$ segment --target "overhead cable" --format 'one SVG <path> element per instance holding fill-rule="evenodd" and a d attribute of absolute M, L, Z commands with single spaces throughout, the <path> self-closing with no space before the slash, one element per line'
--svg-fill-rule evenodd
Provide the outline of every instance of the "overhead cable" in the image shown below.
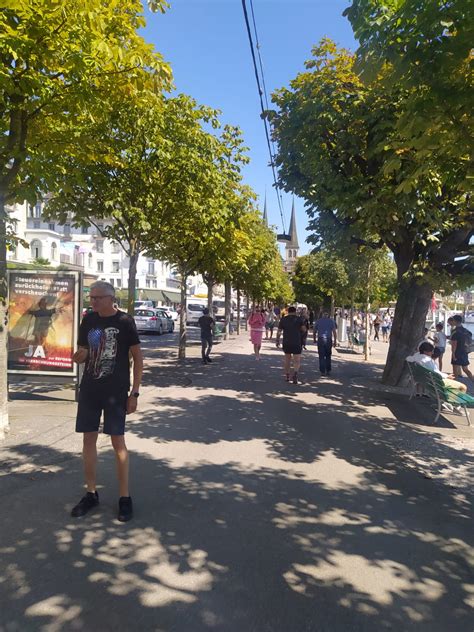
<path fill-rule="evenodd" d="M 260 71 L 262 78 L 261 82 L 257 62 L 255 51 L 247 8 L 246 0 L 242 0 L 242 5 L 252 57 L 255 75 L 259 96 L 261 109 L 270 161 L 277 198 L 282 223 L 283 233 L 285 233 L 285 221 L 283 207 L 283 200 L 278 185 L 275 167 L 274 152 L 273 154 L 267 119 L 265 115 L 265 110 L 268 109 L 268 101 L 264 79 L 263 68 L 260 52 L 258 49 L 258 53 L 260 64 Z M 252 0 L 251 3 L 252 16 L 256 40 L 258 44 L 258 39 Z M 265 109 L 264 99 L 267 107 Z M 264 87 L 262 90 L 262 83 Z"/>

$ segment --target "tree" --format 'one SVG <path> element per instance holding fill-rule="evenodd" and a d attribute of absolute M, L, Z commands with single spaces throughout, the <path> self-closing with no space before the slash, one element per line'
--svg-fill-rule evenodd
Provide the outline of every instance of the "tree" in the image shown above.
<path fill-rule="evenodd" d="M 94 225 L 101 236 L 119 243 L 129 259 L 128 292 L 128 313 L 133 314 L 138 259 L 160 236 L 162 223 L 171 219 L 167 217 L 168 210 L 162 199 L 163 185 L 168 176 L 168 169 L 173 160 L 173 139 L 163 137 L 164 121 L 168 114 L 168 103 L 160 97 L 152 94 L 145 94 L 138 99 L 116 104 L 109 118 L 90 128 L 90 141 L 94 149 L 91 156 L 66 157 L 62 162 L 64 175 L 46 207 L 45 215 L 64 223 L 68 221 L 77 226 Z M 113 220 L 106 226 L 103 220 Z"/>
<path fill-rule="evenodd" d="M 325 40 L 313 50 L 314 58 L 306 64 L 307 70 L 291 82 L 290 88 L 277 91 L 272 97 L 279 110 L 269 113 L 278 147 L 277 161 L 282 186 L 305 198 L 316 239 L 323 243 L 330 230 L 341 227 L 350 231 L 354 242 L 376 248 L 386 245 L 392 253 L 397 267 L 398 299 L 384 379 L 386 383 L 397 384 L 403 370 L 405 357 L 412 352 L 423 326 L 433 291 L 449 276 L 469 272 L 472 262 L 472 247 L 470 243 L 473 234 L 474 214 L 461 185 L 466 175 L 466 164 L 457 164 L 457 173 L 441 185 L 444 161 L 437 163 L 435 155 L 431 157 L 429 172 L 418 162 L 423 171 L 414 190 L 408 176 L 421 156 L 408 148 L 400 149 L 401 138 L 396 124 L 404 112 L 409 92 L 396 86 L 389 88 L 380 79 L 366 86 L 355 72 L 353 55 Z M 370 243 L 363 237 L 368 233 L 376 238 Z"/>
<path fill-rule="evenodd" d="M 0 14 L 0 90 L 2 107 L 0 115 L 0 320 L 6 323 L 6 205 L 26 199 L 33 202 L 45 191 L 51 189 L 57 175 L 56 158 L 67 153 L 87 152 L 89 148 L 86 131 L 95 119 L 106 116 L 108 99 L 112 95 L 121 94 L 124 100 L 137 91 L 169 85 L 170 69 L 137 32 L 144 24 L 141 0 L 118 0 L 114 2 L 70 0 L 38 0 L 30 2 L 9 2 Z M 0 386 L 0 434 L 7 424 L 6 387 L 6 332 L 3 326 L 0 330 L 0 373 L 4 376 Z M 151 4 L 153 9 L 163 9 L 165 2 L 154 0 Z"/>
<path fill-rule="evenodd" d="M 474 4 L 469 0 L 451 0 L 447 3 L 436 0 L 353 0 L 351 6 L 344 12 L 350 20 L 354 33 L 360 44 L 357 54 L 357 67 L 365 81 L 370 83 L 383 67 L 383 81 L 388 85 L 398 84 L 409 89 L 405 112 L 398 122 L 398 128 L 412 149 L 423 152 L 425 158 L 434 152 L 445 157 L 445 165 L 449 167 L 449 160 L 469 160 L 471 148 L 472 110 L 473 93 L 471 69 L 472 57 L 472 42 L 474 38 Z"/>

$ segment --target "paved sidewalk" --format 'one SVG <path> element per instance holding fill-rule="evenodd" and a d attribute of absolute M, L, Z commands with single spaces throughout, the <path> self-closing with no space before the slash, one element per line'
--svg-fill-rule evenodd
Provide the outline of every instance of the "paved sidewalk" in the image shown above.
<path fill-rule="evenodd" d="M 246 334 L 217 346 L 213 365 L 201 365 L 196 347 L 182 366 L 168 355 L 156 351 L 147 362 L 139 413 L 130 418 L 128 444 L 132 451 L 132 482 L 136 519 L 125 525 L 115 521 L 116 488 L 113 454 L 106 438 L 101 438 L 99 471 L 101 506 L 83 520 L 70 519 L 69 511 L 81 493 L 80 439 L 73 432 L 75 405 L 67 391 L 31 394 L 32 399 L 11 402 L 12 431 L 0 448 L 0 492 L 3 510 L 0 549 L 0 631 L 145 630 L 173 632 L 315 632 L 409 630 L 420 632 L 471 631 L 474 603 L 472 510 L 473 506 L 474 432 L 460 416 L 443 417 L 441 427 L 432 427 L 433 412 L 422 402 L 408 402 L 405 394 L 381 386 L 379 379 L 386 346 L 375 343 L 370 364 L 359 355 L 335 353 L 333 377 L 319 378 L 314 345 L 303 358 L 302 385 L 285 384 L 282 379 L 281 354 L 267 341 L 261 362 L 252 358 Z"/>

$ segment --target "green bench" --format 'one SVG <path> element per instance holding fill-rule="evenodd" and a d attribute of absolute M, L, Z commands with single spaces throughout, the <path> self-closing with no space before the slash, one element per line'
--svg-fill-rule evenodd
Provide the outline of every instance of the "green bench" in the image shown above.
<path fill-rule="evenodd" d="M 468 394 L 450 388 L 445 385 L 442 376 L 414 362 L 407 362 L 408 370 L 410 375 L 412 386 L 411 400 L 417 392 L 417 388 L 421 388 L 424 395 L 436 401 L 437 405 L 437 413 L 433 423 L 436 423 L 440 415 L 444 404 L 447 413 L 455 409 L 463 409 L 465 415 L 469 426 L 471 425 L 469 410 L 474 408 L 474 397 Z M 450 406 L 452 410 L 449 410 Z"/>
<path fill-rule="evenodd" d="M 359 339 L 359 338 L 356 334 L 352 333 L 349 334 L 349 339 L 350 347 L 353 349 L 359 350 L 359 349 L 363 350 L 364 349 L 364 345 L 365 343 Z"/>
<path fill-rule="evenodd" d="M 217 343 L 221 341 L 223 339 L 225 326 L 223 323 L 216 323 L 214 329 L 213 339 L 213 343 Z"/>

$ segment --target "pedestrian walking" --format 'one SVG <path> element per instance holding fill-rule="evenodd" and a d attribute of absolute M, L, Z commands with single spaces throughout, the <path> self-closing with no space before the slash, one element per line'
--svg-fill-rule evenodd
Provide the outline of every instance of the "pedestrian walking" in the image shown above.
<path fill-rule="evenodd" d="M 473 375 L 469 368 L 469 359 L 468 357 L 470 345 L 472 344 L 472 333 L 462 325 L 462 315 L 454 315 L 452 318 L 453 324 L 455 328 L 450 337 L 451 343 L 453 372 L 456 377 L 460 377 L 463 372 L 473 381 Z"/>
<path fill-rule="evenodd" d="M 259 308 L 254 308 L 251 313 L 248 319 L 248 324 L 250 328 L 250 340 L 253 345 L 256 360 L 260 360 L 260 353 L 263 334 L 265 330 L 265 322 L 266 320 L 264 311 Z"/>
<path fill-rule="evenodd" d="M 302 334 L 304 333 L 305 327 L 303 319 L 296 314 L 296 307 L 290 305 L 287 315 L 280 319 L 276 339 L 276 345 L 279 349 L 281 336 L 283 333 L 283 351 L 285 355 L 284 362 L 285 380 L 290 383 L 291 364 L 293 364 L 293 373 L 292 380 L 294 384 L 298 384 L 298 373 L 300 369 L 302 348 Z"/>
<path fill-rule="evenodd" d="M 215 321 L 209 314 L 209 308 L 203 308 L 203 315 L 198 319 L 198 323 L 201 330 L 201 346 L 202 360 L 203 364 L 213 363 L 210 356 L 213 344 L 213 336 L 215 329 Z"/>
<path fill-rule="evenodd" d="M 332 354 L 333 342 L 335 348 L 337 343 L 337 326 L 335 321 L 329 317 L 329 314 L 326 310 L 322 315 L 314 324 L 314 341 L 317 342 L 319 359 L 319 366 L 321 375 L 330 375 L 332 368 L 331 360 Z"/>
<path fill-rule="evenodd" d="M 303 322 L 305 328 L 301 335 L 302 342 L 302 346 L 303 350 L 307 350 L 306 347 L 307 340 L 310 323 L 309 322 L 308 313 L 306 309 L 303 309 L 301 315 Z"/>
<path fill-rule="evenodd" d="M 118 521 L 126 522 L 133 517 L 133 506 L 129 491 L 129 457 L 124 436 L 126 415 L 136 411 L 143 368 L 143 361 L 139 338 L 133 318 L 127 314 L 114 308 L 115 292 L 113 285 L 103 281 L 97 281 L 90 286 L 90 300 L 94 311 L 84 316 L 79 328 L 78 349 L 73 356 L 74 361 L 85 366 L 80 388 L 75 432 L 83 433 L 83 463 L 87 492 L 71 512 L 72 517 L 81 517 L 100 503 L 96 488 L 97 442 L 100 419 L 103 412 L 104 420 L 104 433 L 110 435 L 115 454 L 119 486 L 119 498 Z M 129 352 L 133 359 L 133 384 L 130 392 L 130 375 Z"/>
<path fill-rule="evenodd" d="M 389 332 L 391 328 L 391 318 L 387 311 L 383 317 L 382 324 L 382 341 L 384 342 L 388 342 Z"/>
<path fill-rule="evenodd" d="M 265 339 L 273 339 L 273 333 L 276 321 L 277 321 L 277 317 L 272 306 L 266 314 L 265 331 Z"/>
<path fill-rule="evenodd" d="M 381 319 L 379 314 L 377 314 L 373 322 L 374 336 L 374 341 L 379 341 L 379 335 L 380 327 L 382 323 L 382 319 Z"/>
<path fill-rule="evenodd" d="M 443 331 L 443 323 L 436 323 L 436 332 L 434 335 L 434 340 L 435 350 L 438 349 L 437 355 L 438 357 L 438 362 L 440 371 L 442 371 L 442 362 L 443 358 L 446 348 L 447 340 L 446 336 Z"/>

